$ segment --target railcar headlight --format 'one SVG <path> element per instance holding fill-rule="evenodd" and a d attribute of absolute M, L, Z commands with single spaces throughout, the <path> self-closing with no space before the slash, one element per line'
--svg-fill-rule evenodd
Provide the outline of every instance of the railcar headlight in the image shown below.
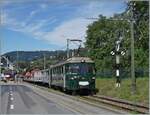
<path fill-rule="evenodd" d="M 74 76 L 75 80 L 77 77 L 78 76 Z"/>
<path fill-rule="evenodd" d="M 71 79 L 74 80 L 73 76 Z"/>
<path fill-rule="evenodd" d="M 92 77 L 92 79 L 95 79 L 95 77 Z"/>

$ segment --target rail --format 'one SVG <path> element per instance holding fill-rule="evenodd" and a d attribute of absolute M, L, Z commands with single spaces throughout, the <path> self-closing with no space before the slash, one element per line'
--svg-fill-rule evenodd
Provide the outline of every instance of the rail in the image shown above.
<path fill-rule="evenodd" d="M 128 101 L 120 99 L 113 98 L 105 96 L 99 96 L 95 95 L 93 96 L 84 96 L 83 98 L 88 100 L 95 101 L 97 103 L 103 103 L 108 105 L 115 106 L 115 107 L 130 111 L 131 111 L 143 114 L 148 114 L 149 112 L 149 107 L 138 103 L 135 103 Z"/>

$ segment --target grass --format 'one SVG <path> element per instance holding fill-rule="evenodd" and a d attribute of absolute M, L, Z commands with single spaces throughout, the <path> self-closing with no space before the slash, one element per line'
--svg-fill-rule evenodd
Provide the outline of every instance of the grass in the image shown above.
<path fill-rule="evenodd" d="M 96 89 L 97 87 L 99 91 L 98 93 L 99 95 L 103 95 L 113 97 L 127 100 L 141 103 L 145 105 L 149 105 L 149 78 L 147 77 L 143 77 L 145 78 L 137 78 L 136 81 L 137 90 L 135 95 L 134 96 L 131 92 L 131 79 L 123 79 L 121 83 L 121 87 L 120 88 L 116 88 L 115 85 L 115 79 L 111 78 L 113 79 L 103 78 L 97 78 L 96 81 Z"/>

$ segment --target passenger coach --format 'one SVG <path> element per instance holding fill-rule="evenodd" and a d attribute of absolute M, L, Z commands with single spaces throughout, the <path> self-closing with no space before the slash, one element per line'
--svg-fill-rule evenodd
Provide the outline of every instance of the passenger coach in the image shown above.
<path fill-rule="evenodd" d="M 93 93 L 95 92 L 95 65 L 93 61 L 90 58 L 86 57 L 73 57 L 66 60 L 67 61 L 60 62 L 54 65 L 52 65 L 50 66 L 49 75 L 50 79 L 49 80 L 49 85 L 53 87 L 59 87 L 63 89 L 65 91 L 71 91 L 72 93 L 76 93 L 78 91 L 85 89 Z"/>

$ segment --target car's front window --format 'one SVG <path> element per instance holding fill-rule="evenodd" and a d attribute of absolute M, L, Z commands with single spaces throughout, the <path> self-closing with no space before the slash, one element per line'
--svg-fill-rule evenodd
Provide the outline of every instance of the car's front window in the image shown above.
<path fill-rule="evenodd" d="M 78 63 L 80 64 L 70 64 L 67 68 L 67 73 L 70 73 L 75 74 L 73 73 L 84 75 L 82 74 L 93 73 L 94 72 L 94 68 L 92 64 L 82 63 Z"/>

